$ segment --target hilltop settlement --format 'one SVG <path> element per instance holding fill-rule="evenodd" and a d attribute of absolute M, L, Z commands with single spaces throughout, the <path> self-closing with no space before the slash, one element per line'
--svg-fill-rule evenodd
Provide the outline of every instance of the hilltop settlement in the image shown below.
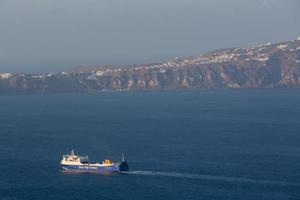
<path fill-rule="evenodd" d="M 119 66 L 115 65 L 109 66 L 99 66 L 82 68 L 66 72 L 58 72 L 39 74 L 29 74 L 0 72 L 0 94 L 19 93 L 47 93 L 70 92 L 95 91 L 120 91 L 143 90 L 163 90 L 186 89 L 252 88 L 269 88 L 292 87 L 300 87 L 300 38 L 291 41 L 274 44 L 268 43 L 251 47 L 243 48 L 234 48 L 218 50 L 196 56 L 184 58 L 174 58 L 162 63 Z"/>

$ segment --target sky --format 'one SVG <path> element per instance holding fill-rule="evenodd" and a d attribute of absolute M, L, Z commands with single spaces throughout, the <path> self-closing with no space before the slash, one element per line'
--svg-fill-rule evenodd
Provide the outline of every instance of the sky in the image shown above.
<path fill-rule="evenodd" d="M 113 64 L 135 64 L 164 61 L 174 57 L 181 57 L 197 55 L 202 53 L 221 48 L 250 46 L 262 43 L 292 40 L 300 36 L 300 0 L 0 0 L 0 72 L 25 72 L 29 73 L 38 72 L 65 71 L 74 67 Z"/>

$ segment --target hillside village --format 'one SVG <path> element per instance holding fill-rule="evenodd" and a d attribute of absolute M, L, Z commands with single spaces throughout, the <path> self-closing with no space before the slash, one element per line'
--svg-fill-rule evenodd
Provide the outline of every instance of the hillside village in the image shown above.
<path fill-rule="evenodd" d="M 36 74 L 10 73 L 4 72 L 0 73 L 0 92 L 18 91 L 41 92 L 54 91 L 111 90 L 134 90 L 157 89 L 206 88 L 222 88 L 273 87 L 298 87 L 300 84 L 300 37 L 291 41 L 274 44 L 268 43 L 251 47 L 237 48 L 232 48 L 214 51 L 196 56 L 184 58 L 174 58 L 162 63 L 137 65 L 117 66 L 103 66 L 82 68 L 66 72 L 57 72 Z M 62 82 L 60 86 L 53 82 L 54 80 Z M 270 75 L 276 77 L 276 82 L 269 82 L 274 80 Z M 264 72 L 266 76 L 268 80 L 263 80 Z M 255 77 L 258 75 L 263 77 Z"/>

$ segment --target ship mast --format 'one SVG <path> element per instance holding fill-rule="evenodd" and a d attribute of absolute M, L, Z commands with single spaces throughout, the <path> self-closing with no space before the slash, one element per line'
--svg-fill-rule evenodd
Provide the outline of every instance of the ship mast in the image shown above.
<path fill-rule="evenodd" d="M 123 152 L 122 155 L 122 162 L 126 161 L 125 160 Z"/>

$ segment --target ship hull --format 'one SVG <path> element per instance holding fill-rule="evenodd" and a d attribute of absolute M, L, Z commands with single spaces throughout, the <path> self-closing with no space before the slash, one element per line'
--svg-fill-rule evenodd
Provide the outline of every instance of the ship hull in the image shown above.
<path fill-rule="evenodd" d="M 106 166 L 101 166 L 83 165 L 68 165 L 62 164 L 61 166 L 61 170 L 69 171 L 73 171 L 92 172 L 119 172 L 120 170 L 119 164 L 118 166 L 117 164 Z"/>

